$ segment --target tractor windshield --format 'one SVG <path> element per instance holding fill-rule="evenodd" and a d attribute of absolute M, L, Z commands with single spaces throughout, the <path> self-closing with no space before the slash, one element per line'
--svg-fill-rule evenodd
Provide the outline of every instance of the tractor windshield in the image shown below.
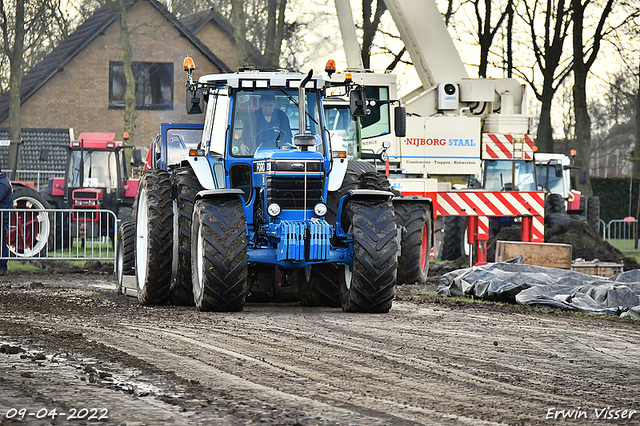
<path fill-rule="evenodd" d="M 537 164 L 537 174 L 538 184 L 545 190 L 547 190 L 552 193 L 564 194 L 563 180 L 563 176 L 558 177 L 556 174 L 555 164 Z"/>
<path fill-rule="evenodd" d="M 239 90 L 236 94 L 233 109 L 232 127 L 233 131 L 233 140 L 231 144 L 231 155 L 236 156 L 253 156 L 258 149 L 297 149 L 293 143 L 293 136 L 299 133 L 298 102 L 298 90 L 273 89 L 262 91 L 253 91 Z M 313 91 L 306 91 L 306 127 L 307 134 L 316 135 L 316 145 L 308 150 L 325 153 L 324 138 L 322 129 L 320 101 L 317 93 Z"/>
<path fill-rule="evenodd" d="M 116 156 L 116 151 L 110 151 L 86 150 L 82 151 L 78 150 L 71 153 L 68 167 L 69 187 L 74 188 L 86 187 L 105 188 L 117 188 L 118 184 L 118 176 Z"/>
<path fill-rule="evenodd" d="M 515 190 L 518 191 L 536 191 L 535 166 L 534 161 L 485 160 L 485 161 L 485 189 L 493 191 Z"/>

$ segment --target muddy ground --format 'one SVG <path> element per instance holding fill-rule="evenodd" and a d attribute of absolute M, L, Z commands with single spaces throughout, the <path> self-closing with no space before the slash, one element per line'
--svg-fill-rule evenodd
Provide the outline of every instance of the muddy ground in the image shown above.
<path fill-rule="evenodd" d="M 309 425 L 598 424 L 640 424 L 640 383 L 637 376 L 640 357 L 640 322 L 534 310 L 527 307 L 444 299 L 422 292 L 435 289 L 437 278 L 431 278 L 427 286 L 400 286 L 391 313 L 379 315 L 347 314 L 333 308 L 308 308 L 295 304 L 248 304 L 241 313 L 202 313 L 186 307 L 142 307 L 136 299 L 116 294 L 109 274 L 56 273 L 52 274 L 16 274 L 0 277 L 0 424 L 228 425 L 253 424 Z"/>

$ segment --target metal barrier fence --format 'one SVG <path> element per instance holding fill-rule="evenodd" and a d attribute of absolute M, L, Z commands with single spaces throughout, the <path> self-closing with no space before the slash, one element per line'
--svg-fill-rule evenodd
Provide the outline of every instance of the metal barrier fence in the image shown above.
<path fill-rule="evenodd" d="M 638 238 L 638 220 L 622 220 L 611 220 L 606 226 L 606 235 L 605 240 L 607 241 L 613 246 L 624 252 L 635 252 L 640 251 L 640 246 Z"/>
<path fill-rule="evenodd" d="M 24 260 L 36 258 L 40 260 L 113 260 L 115 256 L 115 235 L 117 227 L 117 218 L 114 212 L 107 210 L 85 209 L 0 209 L 0 224 L 3 224 L 3 230 L 0 234 L 1 259 L 16 260 Z"/>

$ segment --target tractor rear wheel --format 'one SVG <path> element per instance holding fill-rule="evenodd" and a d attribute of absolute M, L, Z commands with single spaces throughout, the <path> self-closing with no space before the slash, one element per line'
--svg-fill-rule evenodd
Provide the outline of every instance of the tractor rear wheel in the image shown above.
<path fill-rule="evenodd" d="M 586 219 L 589 225 L 596 233 L 600 234 L 600 204 L 599 197 L 592 196 L 588 198 L 587 203 Z"/>
<path fill-rule="evenodd" d="M 116 256 L 114 268 L 114 274 L 116 281 L 116 290 L 119 294 L 122 290 L 123 280 L 125 275 L 135 275 L 135 230 L 133 224 L 129 221 L 121 222 L 118 230 L 117 239 Z"/>
<path fill-rule="evenodd" d="M 320 264 L 310 265 L 301 270 L 298 282 L 298 294 L 300 301 L 303 306 L 319 306 L 340 307 L 340 283 L 339 279 L 342 278 L 342 266 L 335 263 Z"/>
<path fill-rule="evenodd" d="M 344 266 L 344 280 L 341 280 L 341 301 L 343 310 L 348 312 L 387 313 L 391 307 L 394 296 L 394 287 L 396 282 L 398 246 L 396 220 L 392 202 L 374 202 L 353 200 L 348 202 L 346 213 L 350 219 L 349 233 L 353 235 L 353 258 L 352 267 Z"/>
<path fill-rule="evenodd" d="M 169 291 L 172 277 L 173 245 L 173 201 L 170 177 L 168 171 L 157 169 L 151 169 L 144 172 L 140 181 L 135 219 L 136 221 L 135 231 L 136 241 L 135 272 L 138 291 L 138 298 L 141 303 L 146 305 L 157 304 L 166 304 L 169 300 Z"/>
<path fill-rule="evenodd" d="M 191 261 L 193 297 L 197 309 L 201 311 L 218 311 L 229 312 L 242 310 L 245 302 L 248 290 L 248 271 L 246 226 L 242 203 L 237 197 L 232 199 L 198 200 L 194 206 L 192 229 Z"/>
<path fill-rule="evenodd" d="M 430 208 L 423 204 L 399 202 L 394 205 L 398 226 L 404 226 L 406 230 L 403 234 L 401 240 L 401 255 L 398 259 L 398 267 L 397 276 L 398 284 L 424 284 L 427 279 L 429 266 L 432 232 L 431 215 Z"/>
<path fill-rule="evenodd" d="M 196 194 L 203 189 L 191 167 L 180 167 L 172 174 L 173 186 L 177 203 L 178 221 L 177 238 L 178 250 L 177 275 L 171 290 L 171 303 L 177 305 L 185 305 L 189 306 L 194 304 L 193 297 L 191 266 L 191 238 L 192 216 L 195 199 Z"/>
<path fill-rule="evenodd" d="M 49 238 L 51 231 L 51 220 L 48 212 L 36 212 L 22 211 L 12 213 L 10 221 L 10 229 L 7 241 L 9 251 L 18 257 L 37 257 L 44 249 L 46 254 L 46 249 L 49 242 Z M 40 193 L 26 186 L 18 185 L 13 185 L 13 203 L 14 209 L 49 209 L 48 203 Z"/>

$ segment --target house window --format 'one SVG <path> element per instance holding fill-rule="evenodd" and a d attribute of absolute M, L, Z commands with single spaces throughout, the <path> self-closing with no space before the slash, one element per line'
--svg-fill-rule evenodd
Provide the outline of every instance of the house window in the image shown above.
<path fill-rule="evenodd" d="M 134 77 L 136 82 L 135 87 L 136 109 L 173 109 L 173 63 L 133 62 L 132 66 Z M 109 108 L 116 109 L 124 109 L 124 95 L 126 87 L 126 82 L 124 72 L 124 67 L 122 62 L 110 62 Z"/>

